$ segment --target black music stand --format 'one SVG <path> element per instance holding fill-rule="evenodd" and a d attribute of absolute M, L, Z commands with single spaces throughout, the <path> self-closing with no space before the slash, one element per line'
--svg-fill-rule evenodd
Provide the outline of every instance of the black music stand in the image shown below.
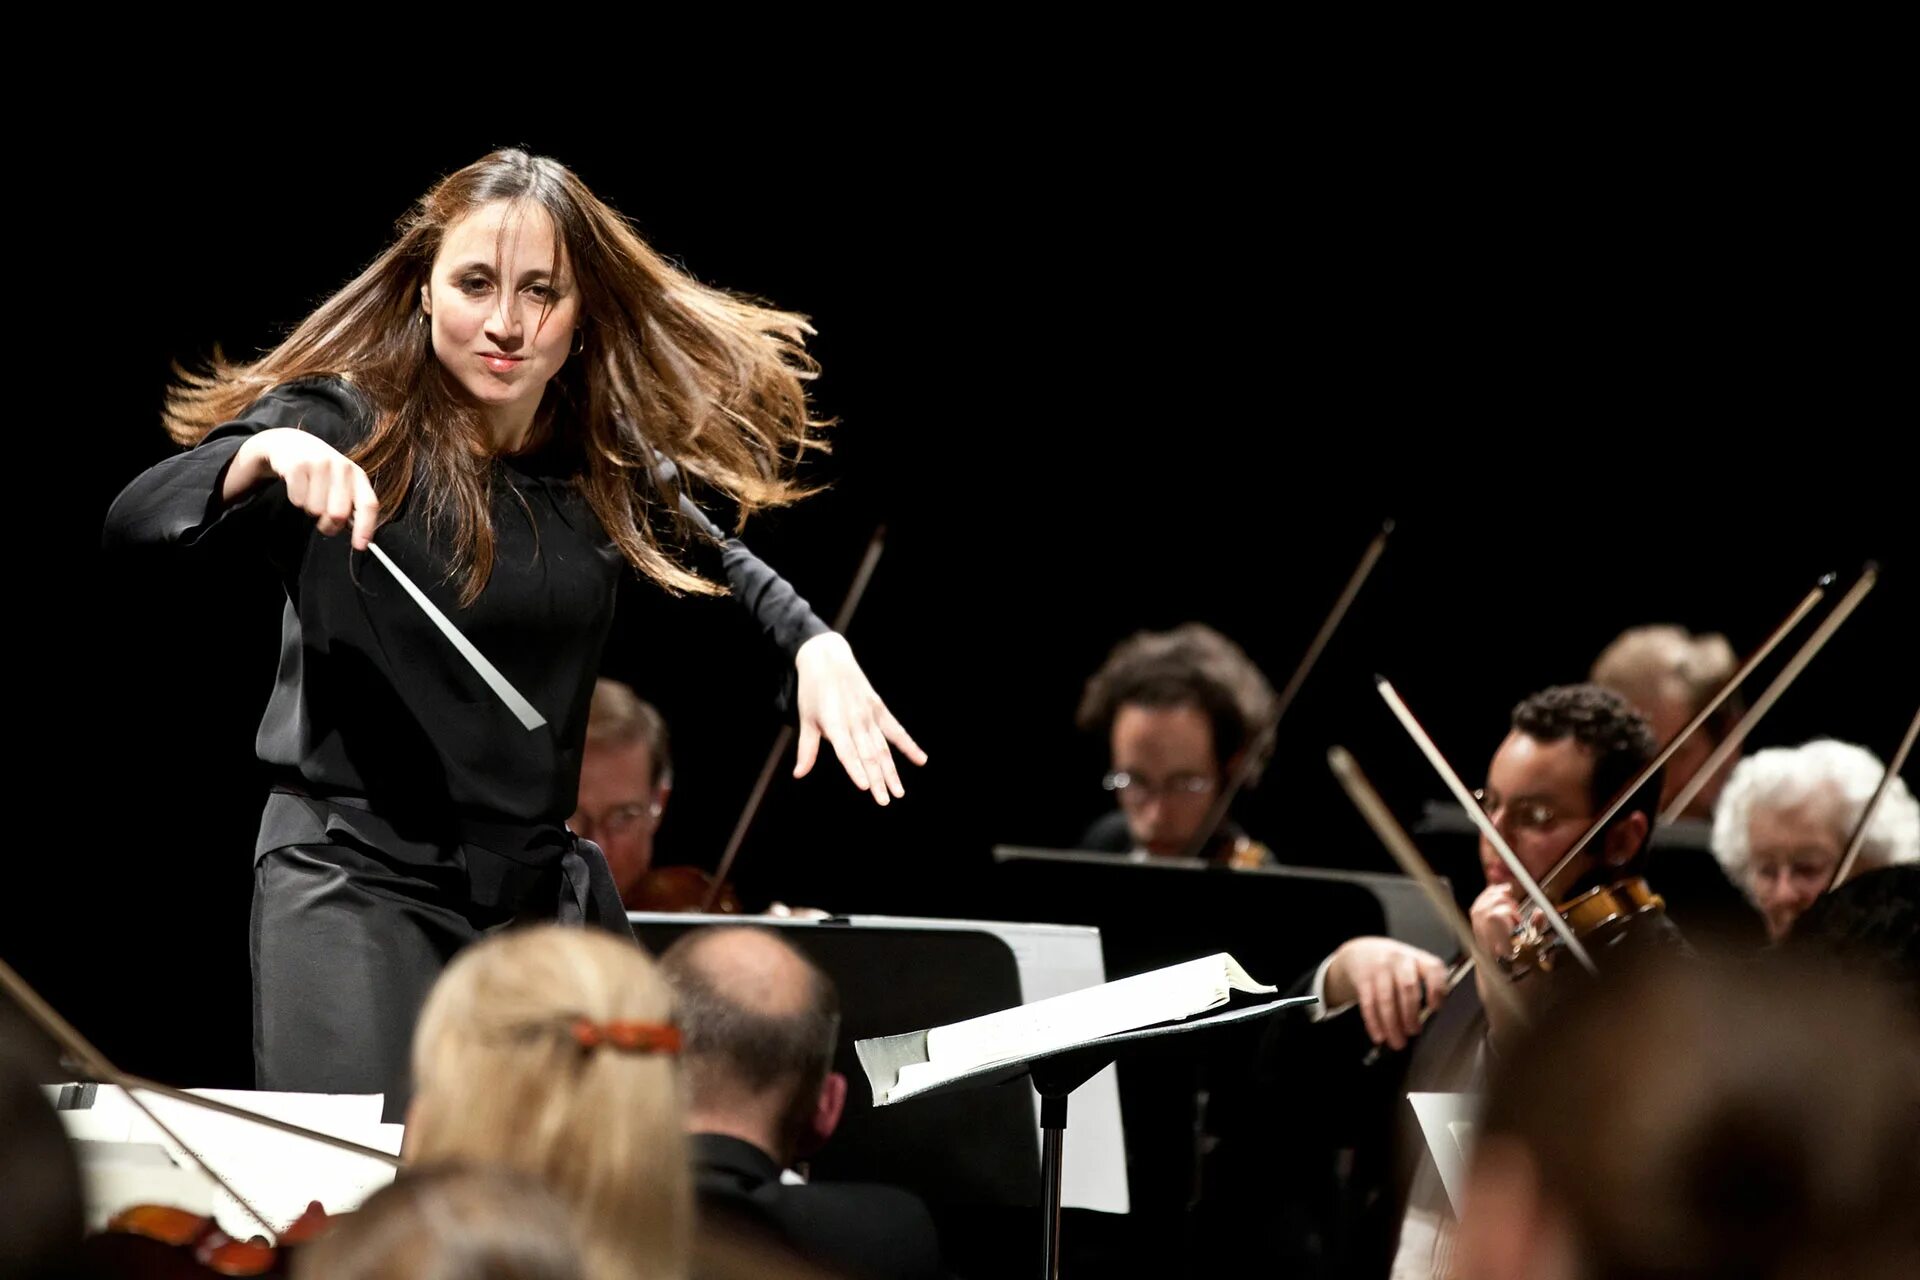
<path fill-rule="evenodd" d="M 1214 950 L 1228 951 L 1249 971 L 1282 983 L 1317 964 L 1332 948 L 1355 936 L 1387 933 L 1387 914 L 1379 897 L 1361 875 L 1282 869 L 1239 871 L 1176 859 L 1137 860 L 1126 855 L 1003 847 L 994 849 L 995 901 L 1022 918 L 1099 927 L 1109 979 L 1143 972 Z"/>
<path fill-rule="evenodd" d="M 1016 1061 L 988 1065 L 894 1101 L 902 1102 L 1006 1083 L 1027 1075 L 1041 1100 L 1043 1221 L 1043 1278 L 1057 1280 L 1059 1273 L 1061 1204 L 1067 1101 L 1072 1092 L 1103 1069 L 1125 1057 L 1158 1049 L 1171 1037 L 1251 1021 L 1283 1010 L 1315 1003 L 1310 997 L 1269 998 L 1248 1006 L 1232 1007 L 1178 1022 L 1099 1037 Z M 926 1059 L 926 1032 L 922 1031 L 856 1043 L 860 1060 L 867 1073 L 877 1106 L 881 1097 L 897 1083 L 900 1067 Z"/>

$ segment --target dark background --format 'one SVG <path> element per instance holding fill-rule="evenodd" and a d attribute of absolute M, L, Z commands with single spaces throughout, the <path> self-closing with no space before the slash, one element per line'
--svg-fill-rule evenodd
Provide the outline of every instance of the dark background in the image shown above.
<path fill-rule="evenodd" d="M 840 418 L 824 496 L 750 526 L 748 541 L 831 616 L 877 522 L 890 541 L 850 638 L 874 682 L 933 758 L 901 803 L 880 811 L 831 767 L 776 785 L 741 860 L 742 895 L 853 911 L 1021 918 L 988 875 L 993 843 L 1067 845 L 1102 808 L 1103 749 L 1071 724 L 1081 682 L 1128 632 L 1200 618 L 1237 638 L 1281 685 L 1383 516 L 1399 521 L 1393 546 L 1281 729 L 1275 767 L 1236 812 L 1288 862 L 1386 869 L 1388 862 L 1325 770 L 1326 745 L 1346 743 L 1403 812 L 1438 790 L 1367 679 L 1386 672 L 1473 783 L 1522 694 L 1579 676 L 1621 627 L 1670 620 L 1754 646 L 1822 573 L 1880 559 L 1883 584 L 1754 736 L 1760 746 L 1831 733 L 1889 753 L 1920 695 L 1911 664 L 1920 559 L 1910 500 L 1911 204 L 1873 137 L 1709 104 L 1684 121 L 1539 118 L 1519 104 L 1454 116 L 1411 105 L 1374 117 L 1360 94 L 1276 105 L 1255 95 L 1067 97 L 1013 111 L 986 89 L 937 107 L 882 94 L 787 118 L 768 100 L 769 132 L 749 147 L 683 103 L 646 129 L 508 124 L 436 129 L 428 109 L 388 129 L 240 139 L 212 121 L 172 118 L 59 152 L 38 169 L 57 215 L 9 238 L 35 301 L 16 299 L 17 339 L 62 352 L 54 380 L 34 379 L 32 436 L 49 457 L 16 509 L 14 878 L 0 948 L 125 1069 L 193 1086 L 250 1084 L 247 916 L 262 779 L 250 747 L 276 658 L 278 587 L 229 563 L 112 564 L 96 549 L 104 510 L 121 485 L 169 450 L 156 418 L 171 361 L 264 349 L 384 246 L 395 218 L 439 176 L 503 144 L 557 155 L 697 277 L 808 313 L 819 327 L 819 406 Z M 637 582 L 624 592 L 606 668 L 662 707 L 676 735 L 677 789 L 659 841 L 660 860 L 713 863 L 778 727 L 769 707 L 776 667 L 729 602 L 672 600 Z"/>

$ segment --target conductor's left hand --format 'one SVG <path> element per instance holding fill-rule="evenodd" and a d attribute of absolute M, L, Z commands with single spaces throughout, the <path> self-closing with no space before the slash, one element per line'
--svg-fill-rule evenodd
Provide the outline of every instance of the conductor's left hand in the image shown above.
<path fill-rule="evenodd" d="M 822 737 L 826 738 L 856 787 L 870 792 L 881 806 L 905 795 L 890 745 L 916 765 L 925 765 L 927 756 L 889 711 L 861 669 L 843 635 L 827 631 L 807 641 L 797 653 L 799 744 L 793 776 L 804 777 L 813 767 Z"/>

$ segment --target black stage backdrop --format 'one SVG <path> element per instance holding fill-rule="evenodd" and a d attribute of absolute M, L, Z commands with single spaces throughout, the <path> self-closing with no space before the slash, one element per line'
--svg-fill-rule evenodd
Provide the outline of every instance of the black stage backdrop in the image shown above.
<path fill-rule="evenodd" d="M 889 546 L 850 637 L 876 684 L 933 757 L 888 810 L 859 797 L 835 768 L 776 785 L 739 864 L 743 895 L 855 911 L 1020 917 L 987 877 L 993 843 L 1066 845 L 1102 808 L 1103 749 L 1071 724 L 1081 681 L 1129 631 L 1201 619 L 1236 637 L 1281 684 L 1383 516 L 1400 525 L 1381 567 L 1284 725 L 1269 779 L 1237 812 L 1292 863 L 1386 868 L 1323 765 L 1327 745 L 1344 742 L 1405 812 L 1438 788 L 1371 690 L 1372 672 L 1389 674 L 1469 779 L 1476 781 L 1518 697 L 1573 678 L 1622 626 L 1672 620 L 1753 646 L 1822 573 L 1880 559 L 1884 583 L 1755 736 L 1760 746 L 1831 733 L 1888 753 L 1920 695 L 1911 663 L 1920 561 L 1909 495 L 1912 400 L 1891 390 L 1912 352 L 1896 306 L 1894 177 L 1868 154 L 1801 133 L 1550 127 L 1510 113 L 1472 124 L 1413 115 L 1362 130 L 1348 105 L 1284 118 L 1245 103 L 1057 106 L 1012 120 L 875 103 L 809 118 L 757 161 L 691 115 L 620 133 L 507 125 L 434 133 L 426 108 L 402 128 L 215 144 L 212 118 L 142 124 L 47 160 L 33 227 L 9 238 L 40 302 L 15 296 L 22 351 L 62 351 L 56 379 L 32 378 L 30 432 L 49 461 L 16 480 L 15 564 L 27 570 L 14 620 L 14 878 L 0 947 L 125 1068 L 189 1085 L 250 1084 L 247 918 L 262 780 L 251 745 L 276 658 L 277 587 L 226 562 L 120 565 L 97 550 L 103 512 L 122 484 L 169 451 L 156 416 L 171 361 L 266 347 L 384 246 L 395 218 L 438 176 L 501 144 L 556 154 L 698 277 L 809 313 L 819 326 L 819 405 L 840 418 L 825 496 L 753 524 L 748 540 L 830 616 L 878 522 Z M 624 591 L 605 669 L 663 707 L 677 740 L 677 790 L 659 841 L 660 859 L 712 863 L 778 727 L 767 704 L 776 667 L 728 602 L 673 600 L 636 582 Z"/>

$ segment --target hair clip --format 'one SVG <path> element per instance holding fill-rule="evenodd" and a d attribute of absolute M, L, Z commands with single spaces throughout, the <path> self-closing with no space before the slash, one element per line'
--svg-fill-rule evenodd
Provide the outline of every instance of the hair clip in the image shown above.
<path fill-rule="evenodd" d="M 590 1050 L 605 1044 L 625 1052 L 676 1054 L 682 1049 L 682 1037 L 679 1029 L 669 1024 L 622 1020 L 597 1023 L 585 1018 L 574 1019 L 569 1028 L 570 1034 L 582 1048 Z"/>

